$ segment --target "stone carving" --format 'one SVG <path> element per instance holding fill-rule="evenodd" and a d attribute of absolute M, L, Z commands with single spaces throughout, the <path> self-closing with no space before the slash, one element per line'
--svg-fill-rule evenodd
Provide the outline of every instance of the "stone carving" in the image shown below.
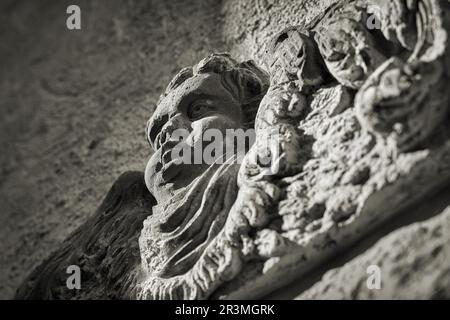
<path fill-rule="evenodd" d="M 446 63 L 447 34 L 442 10 L 439 5 L 439 1 L 428 0 L 426 1 L 415 1 L 415 6 L 411 9 L 403 6 L 401 12 L 408 10 L 407 16 L 416 16 L 417 28 L 416 43 L 413 48 L 412 54 L 406 59 L 394 57 L 385 62 L 377 71 L 373 73 L 358 93 L 356 97 L 356 106 L 359 119 L 366 129 L 381 135 L 391 137 L 397 145 L 400 151 L 410 151 L 426 140 L 445 119 L 448 113 L 449 93 L 446 89 L 449 78 Z M 400 2 L 394 1 L 392 5 L 400 6 Z M 411 41 L 402 40 L 402 43 Z"/>
<path fill-rule="evenodd" d="M 369 229 L 368 220 L 375 225 L 384 221 L 396 212 L 389 209 L 385 216 L 374 217 L 368 200 L 360 196 L 360 192 L 372 188 L 367 182 L 374 176 L 369 160 L 371 151 L 383 157 L 384 150 L 378 150 L 372 137 L 363 132 L 377 128 L 367 123 L 373 115 L 366 116 L 364 109 L 370 107 L 369 101 L 363 101 L 368 88 L 394 59 L 401 61 L 410 49 L 402 46 L 421 36 L 407 35 L 408 27 L 395 29 L 400 43 L 391 45 L 392 39 L 384 39 L 385 48 L 379 34 L 372 34 L 363 23 L 368 15 L 365 7 L 356 2 L 333 11 L 333 16 L 324 18 L 311 34 L 291 27 L 274 37 L 266 52 L 266 64 L 271 76 L 271 85 L 259 108 L 255 123 L 257 140 L 247 155 L 239 171 L 237 198 L 229 212 L 223 229 L 206 249 L 195 267 L 175 280 L 150 282 L 144 288 L 146 298 L 205 298 L 215 291 L 214 297 L 242 298 L 258 296 L 265 286 L 275 287 L 269 280 L 277 275 L 300 274 L 312 268 L 319 262 L 358 238 L 357 227 Z M 319 148 L 324 141 L 315 134 L 308 136 L 308 125 L 313 116 L 319 117 L 325 106 L 334 110 L 325 114 L 337 116 L 351 106 L 352 94 L 345 87 L 358 90 L 355 109 L 343 117 L 350 126 L 345 132 L 359 135 L 348 147 L 358 141 L 362 146 L 353 160 L 361 163 L 347 172 L 344 168 L 352 162 L 340 159 L 341 168 L 328 168 L 323 159 L 331 160 L 329 155 L 322 158 L 307 148 Z M 412 116 L 420 121 L 414 125 L 416 141 L 439 125 L 413 110 Z M 401 100 L 394 105 L 407 110 L 411 105 L 402 92 L 398 90 L 389 96 Z M 429 78 L 426 69 L 417 72 L 425 83 L 433 84 L 440 80 L 439 75 Z M 336 179 L 323 186 L 323 174 L 331 170 L 337 173 Z M 436 99 L 434 103 L 439 110 L 447 110 L 447 100 Z M 260 157 L 270 158 L 269 164 L 264 166 L 258 161 Z M 393 119 L 380 119 L 380 125 L 388 126 Z M 394 89 L 392 85 L 379 89 L 385 94 Z M 403 86 L 400 77 L 393 77 L 394 85 Z M 429 95 L 429 87 L 419 85 L 420 90 Z M 431 107 L 425 111 L 434 116 L 437 110 Z M 444 111 L 437 114 L 434 119 L 446 117 Z M 399 151 L 407 151 L 402 144 L 399 139 Z M 316 182 L 317 186 L 311 185 L 306 178 Z M 389 55 L 394 53 L 399 57 L 389 59 Z M 338 150 L 330 154 L 339 158 Z M 341 84 L 333 86 L 333 80 Z M 333 197 L 327 191 L 336 193 Z M 337 190 L 345 191 L 338 195 Z"/>
<path fill-rule="evenodd" d="M 295 27 L 290 27 L 281 32 L 273 38 L 266 51 L 266 64 L 271 76 L 272 83 L 275 82 L 278 84 L 294 81 L 301 82 L 300 85 L 304 84 L 311 86 L 318 85 L 322 83 L 326 74 L 323 66 L 323 62 L 319 54 L 317 46 L 309 33 L 303 33 Z"/>
<path fill-rule="evenodd" d="M 449 3 L 443 0 L 391 1 L 355 1 L 343 1 L 331 9 L 310 31 L 291 26 L 275 36 L 265 52 L 265 63 L 271 79 L 252 62 L 239 63 L 226 54 L 213 54 L 192 68 L 184 68 L 169 84 L 147 126 L 147 137 L 155 151 L 146 168 L 145 183 L 156 203 L 144 222 L 139 238 L 140 261 L 134 258 L 132 270 L 118 272 L 126 284 L 114 291 L 100 291 L 108 296 L 156 299 L 259 298 L 302 276 L 355 243 L 373 229 L 450 181 L 449 94 L 445 88 L 448 79 L 449 57 L 447 50 Z M 210 164 L 192 165 L 176 162 L 171 152 L 181 142 L 172 135 L 179 128 L 187 129 L 189 137 L 181 143 L 195 151 L 206 147 L 200 143 L 203 132 L 211 127 L 218 130 L 255 128 L 257 138 L 240 165 L 235 154 L 224 154 L 226 161 Z M 369 9 L 378 4 L 380 29 L 367 28 Z M 45 264 L 61 267 L 66 258 Z M 136 232 L 131 232 L 130 239 L 136 240 Z M 102 267 L 106 263 L 100 258 L 97 263 Z"/>

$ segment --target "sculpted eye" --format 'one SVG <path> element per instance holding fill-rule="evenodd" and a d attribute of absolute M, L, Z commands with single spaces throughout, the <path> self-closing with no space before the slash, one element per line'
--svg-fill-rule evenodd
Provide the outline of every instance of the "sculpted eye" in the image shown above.
<path fill-rule="evenodd" d="M 201 101 L 197 101 L 191 104 L 188 109 L 187 114 L 190 120 L 196 120 L 201 118 L 215 111 L 215 108 L 211 100 L 203 100 Z"/>

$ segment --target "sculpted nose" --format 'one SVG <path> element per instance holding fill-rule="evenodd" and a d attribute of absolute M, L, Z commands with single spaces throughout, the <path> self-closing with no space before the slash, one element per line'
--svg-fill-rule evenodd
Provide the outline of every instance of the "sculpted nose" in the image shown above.
<path fill-rule="evenodd" d="M 158 131 L 154 130 L 150 130 L 151 133 L 154 136 L 152 144 L 154 149 L 157 150 L 170 140 L 174 140 L 179 141 L 180 135 L 178 131 L 185 130 L 183 131 L 188 131 L 190 127 L 190 121 L 186 117 L 179 113 L 172 117 L 162 126 L 160 126 Z M 175 130 L 177 134 L 174 135 Z"/>
<path fill-rule="evenodd" d="M 157 140 L 158 136 L 162 129 L 169 119 L 169 116 L 166 114 L 159 115 L 155 114 L 147 121 L 146 130 L 146 136 L 147 140 L 152 148 L 156 151 L 158 148 L 156 144 L 157 144 Z"/>
<path fill-rule="evenodd" d="M 155 113 L 147 122 L 145 131 L 147 140 L 154 151 L 158 150 L 163 142 L 167 139 L 165 133 L 171 132 L 175 129 L 184 127 L 189 128 L 190 124 L 184 124 L 188 120 L 183 117 L 181 113 L 177 113 L 172 116 L 167 112 L 161 113 Z"/>

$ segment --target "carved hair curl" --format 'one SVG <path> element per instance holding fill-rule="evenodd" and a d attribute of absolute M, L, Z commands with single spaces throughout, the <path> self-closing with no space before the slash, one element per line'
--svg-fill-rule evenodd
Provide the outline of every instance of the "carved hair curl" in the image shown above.
<path fill-rule="evenodd" d="M 221 82 L 225 89 L 228 90 L 240 105 L 244 116 L 244 125 L 247 129 L 253 127 L 260 102 L 266 93 L 269 85 L 269 77 L 267 73 L 261 69 L 251 60 L 239 63 L 235 60 L 227 53 L 213 53 L 194 66 L 184 68 L 173 78 L 160 98 L 158 103 L 173 90 L 180 86 L 183 82 L 197 74 L 215 73 L 221 76 Z"/>

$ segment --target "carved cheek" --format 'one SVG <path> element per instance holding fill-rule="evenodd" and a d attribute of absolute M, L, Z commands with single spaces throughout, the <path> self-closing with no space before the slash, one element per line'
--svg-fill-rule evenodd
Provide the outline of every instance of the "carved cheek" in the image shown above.
<path fill-rule="evenodd" d="M 188 138 L 187 139 L 187 144 L 195 148 L 201 148 L 205 147 L 206 143 L 202 144 L 204 137 L 205 131 L 210 130 L 217 130 L 221 132 L 224 138 L 227 129 L 236 129 L 241 128 L 239 124 L 228 116 L 219 114 L 213 116 L 202 118 L 191 123 L 191 127 L 192 129 Z"/>
<path fill-rule="evenodd" d="M 203 132 L 207 129 L 204 124 L 202 120 L 198 120 L 191 123 L 191 130 L 189 135 L 186 141 L 188 145 L 194 147 L 200 143 L 201 143 Z"/>
<path fill-rule="evenodd" d="M 156 151 L 151 157 L 147 163 L 145 170 L 145 172 L 144 177 L 147 188 L 150 192 L 154 193 L 155 186 L 159 185 L 158 178 L 158 172 L 160 172 L 162 168 L 162 165 L 160 161 L 161 155 L 160 156 L 160 151 Z"/>
<path fill-rule="evenodd" d="M 192 147 L 196 150 L 202 149 L 203 147 L 203 136 L 206 130 L 211 129 L 216 129 L 215 121 L 213 121 L 212 117 L 206 117 L 192 122 L 191 127 L 191 131 L 186 141 L 188 145 Z"/>

